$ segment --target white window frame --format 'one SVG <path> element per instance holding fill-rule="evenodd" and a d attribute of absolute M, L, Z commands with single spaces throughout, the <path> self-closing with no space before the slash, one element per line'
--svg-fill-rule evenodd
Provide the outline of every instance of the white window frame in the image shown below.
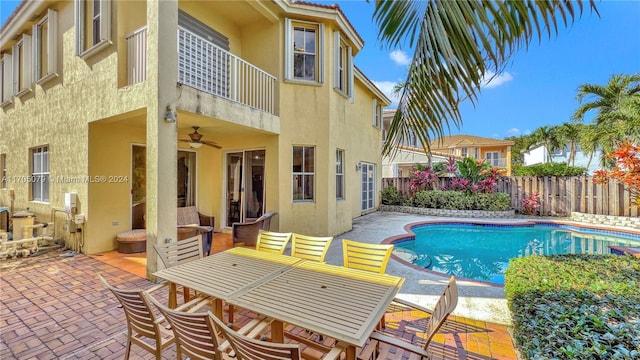
<path fill-rule="evenodd" d="M 315 187 L 316 183 L 315 174 L 315 164 L 316 160 L 315 153 L 315 146 L 301 145 L 294 145 L 292 149 L 292 200 L 294 203 L 303 202 L 311 202 L 315 201 Z M 297 183 L 296 178 L 300 176 L 302 177 L 301 182 L 303 186 L 307 183 L 304 178 L 311 177 L 313 182 L 311 192 L 311 198 L 304 198 L 305 193 L 304 189 L 301 189 L 302 198 L 296 198 L 296 185 Z M 306 167 L 305 161 L 306 157 L 306 153 L 309 149 L 313 149 L 313 171 L 305 171 Z M 302 148 L 302 158 L 300 164 L 300 171 L 295 171 L 294 167 L 295 165 L 295 158 L 296 148 Z"/>
<path fill-rule="evenodd" d="M 48 8 L 47 13 L 38 23 L 33 25 L 33 53 L 34 57 L 33 72 L 33 79 L 38 84 L 42 84 L 58 76 L 57 71 L 57 11 Z M 42 29 L 46 23 L 47 31 L 46 39 L 42 39 Z M 47 63 L 42 65 L 42 52 L 46 51 L 47 57 Z M 46 71 L 42 71 L 46 67 Z"/>
<path fill-rule="evenodd" d="M 343 95 L 353 100 L 353 80 L 354 76 L 352 48 L 343 40 L 339 31 L 334 31 L 334 62 L 335 66 L 334 73 L 334 89 Z"/>
<path fill-rule="evenodd" d="M 75 0 L 75 43 L 76 55 L 84 59 L 92 56 L 103 50 L 112 44 L 111 39 L 111 4 L 112 0 L 88 0 L 99 3 L 99 10 L 97 15 L 87 14 L 86 0 Z M 94 39 L 93 44 L 85 49 L 85 38 L 88 36 L 95 37 L 93 25 L 97 17 L 100 22 L 100 30 L 99 39 Z M 85 23 L 90 15 L 92 34 L 85 34 Z"/>
<path fill-rule="evenodd" d="M 366 212 L 374 209 L 376 204 L 375 205 L 376 189 L 376 171 L 375 164 L 364 162 L 360 162 L 361 178 L 361 211 Z"/>
<path fill-rule="evenodd" d="M 476 159 L 480 159 L 480 148 L 476 147 L 475 149 L 474 147 L 474 158 Z"/>
<path fill-rule="evenodd" d="M 323 83 L 324 79 L 324 55 L 323 51 L 324 45 L 324 24 L 290 19 L 286 17 L 285 22 L 285 80 L 291 82 L 318 85 Z M 294 29 L 297 27 L 301 27 L 314 28 L 316 32 L 316 51 L 315 56 L 316 60 L 315 79 L 310 79 L 296 78 L 294 75 Z"/>
<path fill-rule="evenodd" d="M 492 166 L 497 167 L 495 166 L 499 166 L 500 154 L 500 152 L 498 151 L 493 151 L 489 152 L 486 152 L 485 154 L 485 158 L 488 163 Z M 495 157 L 493 156 L 491 155 L 495 155 Z"/>
<path fill-rule="evenodd" d="M 336 149 L 336 200 L 345 200 L 345 181 L 344 177 L 345 159 L 345 155 L 344 157 L 345 151 L 342 149 Z"/>
<path fill-rule="evenodd" d="M 1 177 L 0 184 L 0 189 L 6 189 L 7 187 L 7 169 L 6 158 L 6 154 L 2 153 L 4 154 L 0 154 L 0 172 Z"/>
<path fill-rule="evenodd" d="M 50 195 L 49 186 L 50 173 L 49 169 L 50 159 L 48 145 L 30 148 L 30 176 L 31 184 L 30 199 L 31 201 L 48 203 Z M 40 168 L 36 172 L 36 154 L 40 154 Z M 44 190 L 46 186 L 47 197 L 44 196 L 45 191 Z M 42 184 L 41 188 L 37 188 L 38 184 Z M 37 195 L 38 190 L 41 192 Z M 46 161 L 45 158 L 45 153 L 46 155 Z"/>
<path fill-rule="evenodd" d="M 462 147 L 461 150 L 461 156 L 464 158 L 469 157 L 469 149 L 466 147 Z"/>
<path fill-rule="evenodd" d="M 20 40 L 13 47 L 13 93 L 15 96 L 20 97 L 32 91 L 32 45 L 32 40 L 31 35 L 23 34 Z"/>
<path fill-rule="evenodd" d="M 0 61 L 0 79 L 1 83 L 0 94 L 0 106 L 5 106 L 13 102 L 13 74 L 12 55 L 5 53 Z"/>
<path fill-rule="evenodd" d="M 380 128 L 382 123 L 382 105 L 378 103 L 377 99 L 374 98 L 372 102 L 372 126 L 377 127 L 375 128 Z"/>

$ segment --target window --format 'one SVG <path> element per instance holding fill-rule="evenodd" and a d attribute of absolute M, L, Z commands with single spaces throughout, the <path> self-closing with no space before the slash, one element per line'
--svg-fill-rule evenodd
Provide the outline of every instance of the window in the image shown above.
<path fill-rule="evenodd" d="M 7 176 L 6 154 L 0 154 L 0 162 L 1 176 L 0 188 L 5 189 L 3 188 L 7 188 L 7 181 L 6 174 Z"/>
<path fill-rule="evenodd" d="M 339 91 L 344 95 L 350 98 L 353 96 L 353 65 L 352 48 L 343 41 L 339 32 L 337 30 L 334 34 L 334 61 L 335 65 L 334 76 L 334 88 Z"/>
<path fill-rule="evenodd" d="M 17 96 L 21 96 L 31 91 L 32 79 L 31 65 L 32 61 L 31 53 L 32 47 L 31 40 L 31 36 L 24 34 L 18 43 L 13 46 L 13 77 L 13 93 Z"/>
<path fill-rule="evenodd" d="M 76 54 L 84 58 L 88 57 L 102 50 L 111 44 L 111 0 L 75 0 L 75 11 L 76 49 Z"/>
<path fill-rule="evenodd" d="M 461 147 L 461 156 L 464 158 L 468 157 L 468 149 L 467 147 L 463 147 L 462 149 Z"/>
<path fill-rule="evenodd" d="M 34 49 L 35 52 L 34 57 L 35 58 L 34 79 L 37 83 L 42 83 L 51 79 L 57 76 L 57 46 L 56 42 L 57 30 L 57 12 L 49 8 L 46 16 L 33 26 L 33 32 L 35 44 Z"/>
<path fill-rule="evenodd" d="M 499 152 L 488 152 L 485 154 L 486 160 L 490 165 L 491 165 L 495 167 L 497 166 L 501 166 L 499 164 Z"/>
<path fill-rule="evenodd" d="M 336 199 L 340 200 L 344 200 L 344 150 L 338 149 L 336 151 Z"/>
<path fill-rule="evenodd" d="M 313 82 L 322 83 L 323 75 L 323 58 L 322 54 L 323 34 L 324 28 L 322 24 L 293 21 L 286 18 L 285 23 L 286 28 L 285 35 L 285 79 L 290 80 L 311 81 Z"/>
<path fill-rule="evenodd" d="M 0 62 L 0 70 L 1 74 L 0 80 L 2 83 L 0 87 L 0 104 L 4 105 L 8 104 L 12 102 L 13 90 L 13 83 L 12 54 L 4 54 Z"/>
<path fill-rule="evenodd" d="M 475 149 L 474 147 L 474 158 L 476 159 L 480 159 L 480 149 L 476 147 Z"/>
<path fill-rule="evenodd" d="M 32 184 L 31 191 L 31 200 L 36 201 L 49 202 L 49 155 L 47 146 L 43 146 L 41 147 L 33 148 L 30 150 L 31 154 L 31 180 Z"/>
<path fill-rule="evenodd" d="M 293 166 L 292 170 L 293 178 L 293 201 L 313 201 L 314 199 L 314 147 L 308 146 L 293 146 Z"/>
<path fill-rule="evenodd" d="M 372 125 L 377 128 L 381 128 L 380 127 L 382 123 L 382 106 L 378 103 L 377 99 L 373 99 L 373 114 Z"/>

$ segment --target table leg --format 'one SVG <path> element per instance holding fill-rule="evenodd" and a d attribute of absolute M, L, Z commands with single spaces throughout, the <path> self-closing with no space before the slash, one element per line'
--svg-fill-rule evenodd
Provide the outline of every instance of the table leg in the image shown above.
<path fill-rule="evenodd" d="M 273 320 L 271 323 L 271 332 L 272 342 L 279 343 L 283 343 L 284 341 L 284 325 L 282 321 L 277 320 Z"/>
<path fill-rule="evenodd" d="M 345 352 L 346 354 L 346 360 L 355 360 L 356 358 L 356 347 L 352 345 L 348 345 Z"/>
<path fill-rule="evenodd" d="M 224 321 L 223 314 L 223 302 L 221 299 L 215 298 L 213 301 L 213 312 L 216 317 Z"/>
<path fill-rule="evenodd" d="M 168 302 L 169 308 L 174 309 L 177 307 L 177 287 L 175 283 L 171 282 L 169 284 L 169 297 Z"/>

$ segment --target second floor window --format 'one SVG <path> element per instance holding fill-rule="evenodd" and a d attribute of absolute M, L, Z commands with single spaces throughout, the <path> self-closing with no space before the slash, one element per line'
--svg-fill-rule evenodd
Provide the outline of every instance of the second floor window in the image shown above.
<path fill-rule="evenodd" d="M 378 103 L 377 99 L 373 99 L 373 106 L 372 113 L 373 111 L 372 125 L 377 128 L 380 128 L 382 124 L 382 107 L 383 106 Z"/>
<path fill-rule="evenodd" d="M 468 149 L 467 147 L 463 147 L 462 149 L 461 147 L 461 156 L 464 158 L 468 157 L 469 153 L 468 154 Z"/>
<path fill-rule="evenodd" d="M 335 66 L 334 73 L 334 88 L 349 98 L 353 98 L 353 63 L 352 50 L 343 39 L 340 32 L 336 31 L 334 34 L 334 62 Z"/>
<path fill-rule="evenodd" d="M 31 190 L 31 200 L 34 201 L 49 202 L 49 154 L 47 145 L 41 147 L 34 148 L 30 150 L 31 156 L 31 179 L 32 183 Z"/>
<path fill-rule="evenodd" d="M 322 59 L 323 25 L 321 24 L 293 21 L 287 18 L 285 22 L 286 29 L 285 42 L 286 49 L 285 64 L 285 76 L 287 80 L 296 80 L 316 82 L 321 83 L 323 75 Z"/>
<path fill-rule="evenodd" d="M 311 146 L 293 146 L 293 164 L 292 168 L 293 184 L 293 202 L 304 201 L 313 201 L 314 199 L 315 157 L 314 152 L 315 148 Z"/>
<path fill-rule="evenodd" d="M 75 0 L 76 17 L 75 21 L 76 39 L 76 54 L 83 57 L 88 57 L 101 50 L 111 44 L 111 0 Z"/>
<path fill-rule="evenodd" d="M 13 91 L 13 95 L 20 96 L 31 91 L 32 81 L 32 72 L 31 68 L 32 62 L 31 52 L 32 48 L 31 40 L 31 36 L 25 34 L 17 44 L 13 46 L 13 74 L 14 78 Z"/>
<path fill-rule="evenodd" d="M 490 165 L 491 165 L 495 167 L 501 166 L 499 156 L 499 152 L 488 152 L 485 154 L 486 160 Z"/>
<path fill-rule="evenodd" d="M 42 83 L 56 76 L 57 70 L 57 20 L 57 12 L 49 8 L 46 16 L 33 26 L 33 31 L 35 44 L 34 49 L 35 53 L 34 56 L 35 60 L 34 79 L 37 83 Z"/>
<path fill-rule="evenodd" d="M 12 102 L 13 90 L 13 83 L 12 54 L 4 54 L 0 61 L 0 80 L 1 84 L 0 89 L 0 104 L 4 105 Z"/>

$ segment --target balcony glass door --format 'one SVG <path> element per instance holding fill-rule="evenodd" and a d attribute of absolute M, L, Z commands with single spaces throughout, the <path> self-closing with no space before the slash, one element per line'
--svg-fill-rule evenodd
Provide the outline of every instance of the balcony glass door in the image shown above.
<path fill-rule="evenodd" d="M 243 222 L 250 221 L 259 217 L 264 213 L 265 177 L 265 150 L 247 150 L 245 151 L 227 153 L 226 158 L 226 170 L 227 174 L 226 189 L 226 224 L 229 228 L 234 222 Z"/>

